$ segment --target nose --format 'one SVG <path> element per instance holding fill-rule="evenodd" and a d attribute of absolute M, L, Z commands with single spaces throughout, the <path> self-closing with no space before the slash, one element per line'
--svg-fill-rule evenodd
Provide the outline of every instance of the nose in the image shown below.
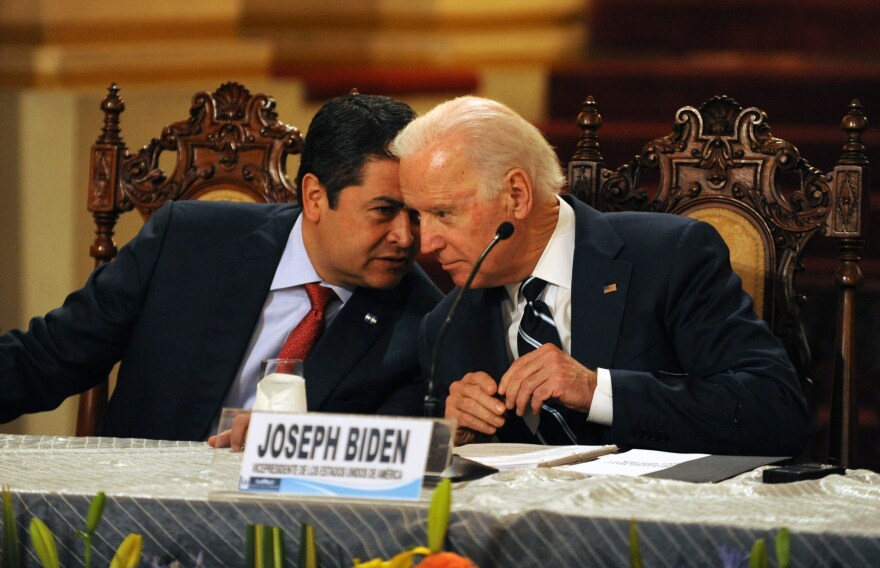
<path fill-rule="evenodd" d="M 400 210 L 395 218 L 388 235 L 388 239 L 402 248 L 408 248 L 412 247 L 415 241 L 415 237 L 413 233 L 413 225 L 406 210 Z"/>
<path fill-rule="evenodd" d="M 421 246 L 419 251 L 423 254 L 432 254 L 444 247 L 444 242 L 438 227 L 430 216 L 422 216 L 419 228 Z"/>

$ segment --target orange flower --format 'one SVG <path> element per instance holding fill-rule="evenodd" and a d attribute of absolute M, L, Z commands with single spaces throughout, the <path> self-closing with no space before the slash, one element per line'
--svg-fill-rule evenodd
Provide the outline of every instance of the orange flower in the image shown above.
<path fill-rule="evenodd" d="M 451 552 L 438 552 L 427 556 L 415 566 L 417 568 L 477 568 L 470 559 Z"/>

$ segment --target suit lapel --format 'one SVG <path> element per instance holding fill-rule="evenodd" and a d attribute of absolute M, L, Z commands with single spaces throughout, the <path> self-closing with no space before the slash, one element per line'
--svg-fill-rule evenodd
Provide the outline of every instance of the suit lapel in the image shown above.
<path fill-rule="evenodd" d="M 501 304 L 505 290 L 500 288 L 470 290 L 463 300 L 462 312 L 458 324 L 450 330 L 450 334 L 458 333 L 463 344 L 456 354 L 447 352 L 447 356 L 458 358 L 464 353 L 471 353 L 475 360 L 471 368 L 486 372 L 498 382 L 509 366 L 508 356 L 506 348 L 506 332 L 501 315 Z M 481 346 L 476 350 L 471 346 Z M 491 343 L 486 343 L 488 337 Z"/>
<path fill-rule="evenodd" d="M 223 266 L 219 276 L 214 305 L 214 315 L 210 320 L 217 325 L 205 328 L 203 356 L 200 375 L 205 412 L 213 416 L 218 410 L 232 381 L 235 377 L 261 312 L 280 258 L 298 213 L 292 214 L 292 210 L 285 209 L 274 214 L 258 229 L 241 240 L 237 249 L 231 250 L 222 262 Z"/>
<path fill-rule="evenodd" d="M 629 262 L 615 259 L 623 246 L 623 242 L 602 214 L 566 196 L 567 201 L 574 207 L 576 216 L 576 230 L 572 288 L 572 355 L 579 361 L 594 369 L 598 367 L 612 368 L 626 302 L 632 266 Z"/>
<path fill-rule="evenodd" d="M 363 288 L 357 288 L 326 330 L 307 359 L 304 370 L 308 381 L 307 395 L 308 409 L 319 409 L 339 384 L 351 373 L 353 368 L 365 359 L 367 353 L 382 336 L 393 320 L 392 308 L 385 300 L 392 291 L 387 291 Z"/>

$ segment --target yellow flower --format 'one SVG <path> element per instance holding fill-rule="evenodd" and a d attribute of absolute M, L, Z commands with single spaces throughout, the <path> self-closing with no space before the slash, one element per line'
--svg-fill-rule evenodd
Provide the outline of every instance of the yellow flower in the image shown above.
<path fill-rule="evenodd" d="M 30 522 L 29 529 L 33 546 L 41 564 L 47 568 L 56 568 L 60 565 L 56 546 L 53 534 L 39 518 L 35 517 Z"/>
<path fill-rule="evenodd" d="M 398 554 L 389 560 L 385 561 L 380 558 L 376 558 L 365 562 L 355 562 L 352 568 L 411 568 L 414 555 L 428 555 L 432 553 L 429 548 L 420 546 Z"/>
<path fill-rule="evenodd" d="M 140 534 L 130 533 L 120 545 L 115 555 L 110 564 L 110 568 L 136 568 L 140 563 L 143 543 L 143 539 Z"/>

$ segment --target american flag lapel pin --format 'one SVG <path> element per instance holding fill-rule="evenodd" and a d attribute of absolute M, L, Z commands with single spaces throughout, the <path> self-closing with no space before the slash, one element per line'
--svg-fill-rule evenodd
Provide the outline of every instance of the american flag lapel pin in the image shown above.
<path fill-rule="evenodd" d="M 617 284 L 615 283 L 611 283 L 604 286 L 603 287 L 603 293 L 606 294 L 613 293 L 617 291 Z"/>

